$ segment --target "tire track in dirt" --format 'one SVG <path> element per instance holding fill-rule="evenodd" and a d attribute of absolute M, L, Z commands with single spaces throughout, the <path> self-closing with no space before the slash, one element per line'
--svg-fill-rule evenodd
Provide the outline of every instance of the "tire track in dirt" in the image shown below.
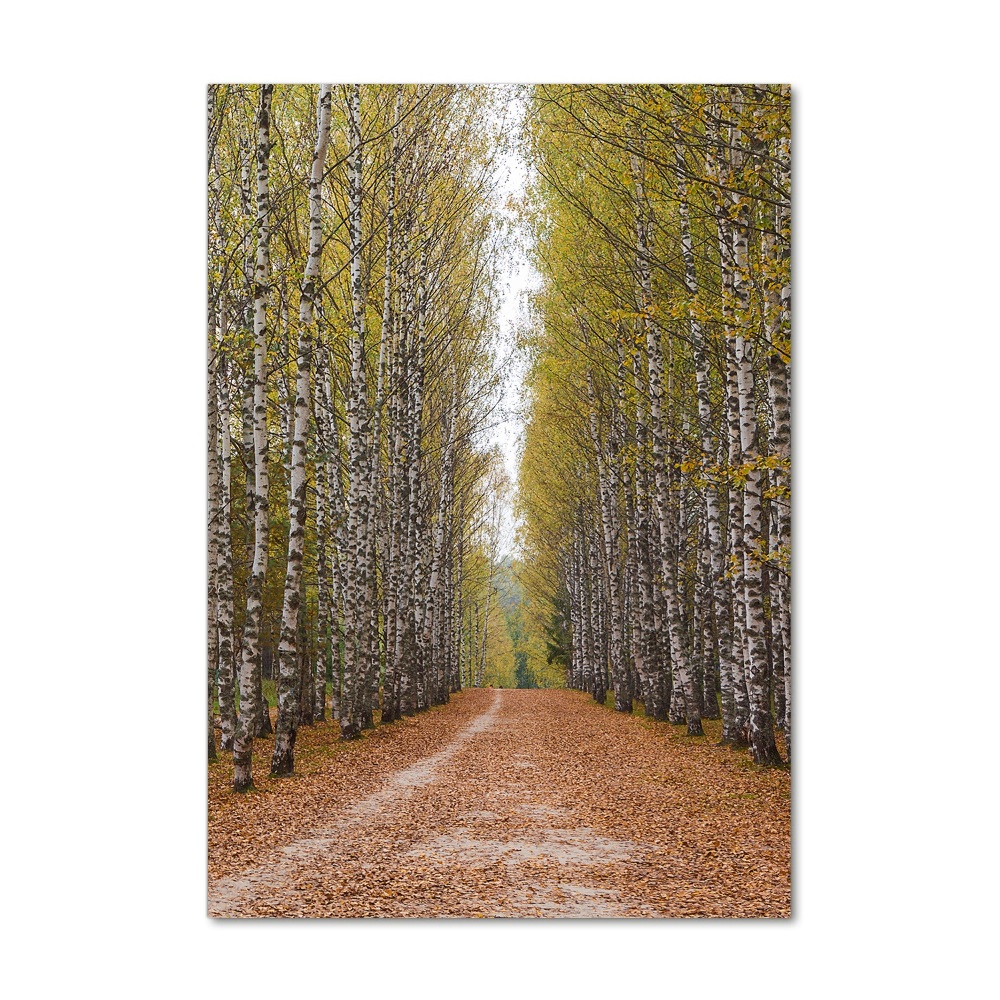
<path fill-rule="evenodd" d="M 345 836 L 351 828 L 370 820 L 391 804 L 395 806 L 406 791 L 414 791 L 436 780 L 440 769 L 452 759 L 463 745 L 493 724 L 500 702 L 496 695 L 488 709 L 471 722 L 442 750 L 391 775 L 383 788 L 352 805 L 338 821 L 328 828 L 316 830 L 312 836 L 297 840 L 281 848 L 282 859 L 249 870 L 239 877 L 218 878 L 209 885 L 209 916 L 237 916 L 242 905 L 249 898 L 266 893 L 274 903 L 286 891 L 296 869 L 311 871 L 314 867 L 330 862 L 334 854 L 349 842 Z"/>

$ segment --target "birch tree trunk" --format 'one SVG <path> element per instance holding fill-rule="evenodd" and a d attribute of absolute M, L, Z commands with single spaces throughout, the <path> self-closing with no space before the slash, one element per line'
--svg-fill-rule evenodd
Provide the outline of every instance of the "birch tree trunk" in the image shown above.
<path fill-rule="evenodd" d="M 314 694 L 315 716 L 319 722 L 326 718 L 326 676 L 332 674 L 331 595 L 330 570 L 328 550 L 329 532 L 327 525 L 327 499 L 328 495 L 324 436 L 320 430 L 321 420 L 317 413 L 314 417 L 317 445 L 314 466 L 316 485 L 316 507 L 315 511 L 316 527 L 317 591 L 317 660 L 314 678 Z M 317 382 L 321 382 L 323 374 L 319 359 L 321 352 L 318 346 L 314 353 L 317 369 L 315 377 Z"/>
<path fill-rule="evenodd" d="M 362 727 L 362 704 L 367 674 L 366 653 L 368 646 L 364 632 L 370 620 L 370 609 L 367 602 L 369 583 L 367 560 L 368 526 L 368 408 L 365 359 L 365 315 L 362 279 L 362 231 L 361 206 L 363 190 L 360 108 L 360 84 L 351 87 L 348 104 L 350 147 L 348 170 L 350 185 L 350 276 L 352 300 L 352 324 L 349 344 L 351 362 L 348 403 L 349 443 L 349 477 L 345 612 L 345 654 L 343 696 L 340 720 L 342 739 L 354 739 L 360 735 Z"/>
<path fill-rule="evenodd" d="M 610 607 L 610 665 L 615 694 L 615 710 L 621 712 L 632 712 L 631 694 L 627 683 L 625 654 L 622 629 L 623 621 L 623 611 L 621 603 L 621 569 L 618 549 L 619 543 L 614 489 L 597 427 L 597 405 L 592 376 L 588 370 L 587 377 L 588 394 L 590 401 L 590 434 L 598 469 L 598 482 L 600 498 L 601 524 L 603 532 L 604 570 Z"/>
<path fill-rule="evenodd" d="M 749 342 L 739 326 L 734 344 L 739 412 L 739 431 L 742 463 L 745 474 L 743 516 L 743 570 L 745 594 L 746 634 L 749 657 L 747 661 L 747 686 L 750 705 L 750 739 L 755 762 L 761 765 L 774 766 L 782 763 L 775 744 L 773 721 L 770 710 L 763 596 L 762 559 L 764 555 L 761 497 L 762 472 L 758 447 L 754 375 Z M 732 193 L 734 282 L 737 318 L 742 320 L 749 314 L 748 275 L 748 245 L 749 211 L 745 196 L 734 188 Z M 734 125 L 731 143 L 731 163 L 735 175 L 742 169 L 741 131 Z"/>
<path fill-rule="evenodd" d="M 703 735 L 699 712 L 694 699 L 690 665 L 684 645 L 680 605 L 677 590 L 677 560 L 673 529 L 670 524 L 671 504 L 667 465 L 669 459 L 663 413 L 663 365 L 659 331 L 652 320 L 653 303 L 649 259 L 650 224 L 641 164 L 633 154 L 631 165 L 636 193 L 636 233 L 641 313 L 645 335 L 648 364 L 648 384 L 650 400 L 650 428 L 653 446 L 653 460 L 660 542 L 660 554 L 663 588 L 666 606 L 671 666 L 683 694 L 688 735 Z"/>
<path fill-rule="evenodd" d="M 221 733 L 221 750 L 232 751 L 236 720 L 234 681 L 233 620 L 234 612 L 232 543 L 231 534 L 231 413 L 226 356 L 220 353 L 218 377 L 216 381 L 221 435 L 220 468 L 220 501 L 217 564 L 218 683 Z M 223 318 L 221 325 L 224 334 L 226 325 Z"/>
<path fill-rule="evenodd" d="M 666 721 L 666 707 L 663 702 L 663 668 L 658 641 L 655 614 L 655 579 L 651 541 L 650 481 L 648 464 L 649 432 L 646 407 L 643 401 L 648 395 L 639 355 L 637 351 L 633 364 L 633 374 L 638 402 L 636 413 L 636 444 L 637 448 L 636 477 L 637 563 L 644 665 L 648 675 L 648 700 L 645 704 L 646 714 L 657 721 Z"/>
<path fill-rule="evenodd" d="M 317 356 L 323 367 L 323 374 L 318 380 L 323 404 L 317 407 L 317 429 L 323 438 L 324 476 L 327 490 L 327 515 L 331 525 L 331 543 L 327 551 L 329 559 L 329 591 L 328 602 L 331 637 L 330 663 L 332 677 L 331 718 L 338 721 L 341 717 L 343 678 L 342 621 L 344 617 L 344 580 L 346 556 L 346 502 L 343 491 L 339 433 L 336 424 L 330 357 L 326 346 L 321 344 Z"/>
<path fill-rule="evenodd" d="M 269 520 L 268 494 L 269 490 L 266 381 L 267 339 L 266 309 L 269 273 L 270 222 L 269 181 L 270 119 L 273 84 L 261 84 L 257 117 L 257 251 L 254 278 L 254 496 L 255 536 L 254 557 L 248 586 L 240 675 L 240 713 L 234 738 L 234 790 L 241 793 L 253 787 L 251 764 L 254 727 L 258 712 L 255 666 L 259 680 L 259 644 L 263 586 L 268 562 Z"/>
<path fill-rule="evenodd" d="M 370 449 L 369 511 L 365 549 L 368 583 L 366 601 L 371 609 L 370 641 L 368 655 L 368 702 L 363 712 L 363 724 L 366 728 L 372 725 L 372 704 L 378 700 L 380 661 L 377 621 L 378 603 L 373 599 L 376 580 L 375 557 L 379 542 L 388 557 L 386 505 L 381 490 L 382 418 L 386 403 L 386 374 L 393 347 L 392 275 L 393 271 L 395 205 L 395 166 L 398 153 L 397 136 L 402 97 L 401 90 L 397 86 L 393 122 L 391 129 L 387 186 L 386 241 L 384 261 L 383 304 L 375 399 L 372 414 Z M 383 590 L 386 583 L 387 565 L 383 564 Z M 388 634 L 389 628 L 388 619 L 383 615 Z"/>
<path fill-rule="evenodd" d="M 715 455 L 710 397 L 709 371 L 705 339 L 697 311 L 698 287 L 691 231 L 686 162 L 680 144 L 675 144 L 678 215 L 681 229 L 681 249 L 684 265 L 684 282 L 689 302 L 688 317 L 696 380 L 696 389 L 701 445 L 701 463 L 705 469 L 704 506 L 709 555 L 709 595 L 703 606 L 708 621 L 707 628 L 712 635 L 721 631 L 720 647 L 728 658 L 719 670 L 731 673 L 734 669 L 726 608 L 723 575 L 723 552 L 718 495 L 713 487 L 707 466 L 711 464 Z M 706 685 L 706 715 L 710 718 L 719 718 L 713 677 Z"/>
<path fill-rule="evenodd" d="M 218 655 L 217 599 L 218 583 L 218 566 L 219 468 L 217 456 L 218 420 L 216 397 L 214 382 L 216 363 L 214 344 L 215 337 L 214 294 L 212 272 L 214 265 L 213 257 L 217 249 L 214 245 L 210 227 L 208 264 L 209 270 L 207 324 L 207 449 L 208 471 L 207 550 L 207 644 L 208 660 L 207 743 L 208 759 L 211 763 L 217 759 L 214 726 L 213 702 Z M 218 131 L 215 120 L 216 112 L 217 86 L 210 85 L 207 92 L 208 100 L 207 106 L 208 172 L 211 179 L 214 152 Z"/>
<path fill-rule="evenodd" d="M 717 566 L 728 566 L 729 587 L 717 587 L 716 604 L 726 610 L 717 614 L 719 624 L 720 664 L 723 700 L 723 730 L 721 742 L 737 746 L 747 746 L 749 738 L 749 703 L 746 689 L 745 592 L 743 580 L 743 527 L 742 498 L 739 481 L 741 461 L 738 392 L 734 343 L 736 319 L 734 315 L 734 265 L 732 228 L 728 217 L 725 195 L 715 197 L 713 207 L 718 233 L 723 331 L 724 371 L 724 430 L 727 473 L 720 485 L 720 495 L 727 503 L 727 536 L 713 542 L 713 572 Z M 729 185 L 729 150 L 718 125 L 720 110 L 718 104 L 713 104 L 709 119 L 710 153 L 708 163 L 710 176 L 722 189 Z M 729 608 L 732 612 L 732 631 L 729 630 Z"/>
<path fill-rule="evenodd" d="M 768 384 L 772 418 L 771 452 L 779 459 L 774 474 L 773 505 L 776 534 L 776 561 L 779 633 L 781 639 L 784 715 L 783 724 L 787 755 L 791 759 L 791 637 L 790 617 L 792 596 L 790 562 L 791 534 L 790 429 L 791 283 L 791 235 L 790 226 L 791 192 L 789 134 L 783 130 L 775 143 L 779 189 L 781 193 L 777 210 L 773 284 L 778 302 L 771 305 L 773 319 L 769 326 L 771 349 L 768 355 Z M 781 87 L 780 96 L 786 102 L 790 96 L 787 87 Z"/>
<path fill-rule="evenodd" d="M 214 762 L 217 758 L 214 725 L 215 674 L 217 669 L 219 640 L 218 623 L 218 522 L 220 518 L 218 459 L 217 453 L 218 419 L 214 381 L 215 377 L 216 359 L 213 343 L 214 337 L 214 324 L 209 324 L 207 375 L 208 490 L 207 577 L 208 586 L 207 605 L 208 671 L 208 760 Z"/>
<path fill-rule="evenodd" d="M 323 84 L 320 89 L 317 111 L 317 138 L 309 180 L 310 226 L 309 252 L 301 284 L 295 396 L 295 408 L 289 495 L 289 537 L 279 652 L 279 702 L 275 745 L 271 768 L 272 776 L 292 774 L 294 767 L 294 748 L 300 707 L 298 703 L 302 684 L 299 668 L 300 649 L 298 642 L 300 604 L 303 590 L 302 567 L 304 552 L 307 505 L 306 484 L 306 444 L 310 413 L 310 374 L 316 290 L 322 247 L 322 185 L 330 127 L 332 84 Z"/>
<path fill-rule="evenodd" d="M 407 616 L 406 577 L 404 563 L 408 533 L 406 518 L 408 507 L 407 491 L 408 479 L 404 465 L 405 435 L 404 404 L 401 398 L 402 393 L 398 389 L 393 398 L 392 458 L 391 485 L 389 580 L 388 588 L 389 610 L 394 622 L 391 670 L 387 670 L 385 721 L 395 721 L 402 713 L 403 683 L 407 645 Z M 397 316 L 395 339 L 394 375 L 397 380 L 404 379 L 407 359 L 407 315 Z M 406 303 L 408 291 L 401 290 L 401 302 Z M 405 303 L 399 311 L 406 313 Z"/>
<path fill-rule="evenodd" d="M 428 584 L 429 598 L 423 622 L 424 646 L 431 654 L 431 666 L 434 672 L 434 700 L 438 703 L 445 701 L 443 666 L 441 659 L 443 652 L 441 638 L 434 619 L 440 604 L 439 590 L 444 557 L 445 524 L 449 500 L 448 488 L 451 468 L 454 458 L 454 437 L 456 421 L 457 393 L 453 390 L 450 410 L 448 416 L 448 428 L 441 478 L 437 516 L 434 534 L 431 569 Z"/>

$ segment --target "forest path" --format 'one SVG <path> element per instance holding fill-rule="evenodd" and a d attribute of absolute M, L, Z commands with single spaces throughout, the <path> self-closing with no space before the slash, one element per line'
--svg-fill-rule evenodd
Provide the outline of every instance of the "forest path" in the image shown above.
<path fill-rule="evenodd" d="M 224 791 L 223 776 L 210 791 L 209 914 L 215 916 L 577 916 L 581 917 L 706 916 L 786 916 L 790 913 L 789 774 L 756 770 L 744 754 L 713 746 L 710 738 L 690 739 L 674 728 L 614 713 L 571 691 L 472 690 L 455 697 L 449 705 L 378 730 L 356 744 L 335 744 L 332 724 L 303 729 L 302 775 L 279 781 L 256 780 L 263 792 L 242 800 Z"/>

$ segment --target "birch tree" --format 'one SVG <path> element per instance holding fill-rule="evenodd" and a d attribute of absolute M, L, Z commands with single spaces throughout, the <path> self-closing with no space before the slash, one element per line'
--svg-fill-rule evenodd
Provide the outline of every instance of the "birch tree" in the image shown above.
<path fill-rule="evenodd" d="M 267 569 L 269 534 L 269 489 L 267 411 L 267 298 L 269 274 L 270 225 L 269 181 L 270 117 L 273 84 L 261 84 L 257 117 L 257 240 L 253 308 L 254 354 L 253 433 L 254 468 L 254 493 L 253 500 L 255 541 L 252 570 L 248 587 L 240 672 L 240 712 L 234 737 L 234 791 L 241 792 L 253 787 L 252 771 L 253 725 L 258 709 L 257 692 L 261 599 Z"/>
<path fill-rule="evenodd" d="M 319 275 L 322 246 L 322 185 L 330 127 L 332 84 L 324 84 L 320 88 L 317 106 L 317 136 L 309 180 L 309 252 L 301 284 L 296 366 L 297 372 L 289 497 L 289 520 L 290 526 L 279 654 L 280 694 L 275 746 L 271 769 L 273 776 L 292 773 L 294 765 L 294 746 L 298 719 L 297 700 L 302 686 L 298 670 L 298 635 L 307 504 L 306 483 L 306 442 L 310 412 L 310 377 L 316 291 Z"/>

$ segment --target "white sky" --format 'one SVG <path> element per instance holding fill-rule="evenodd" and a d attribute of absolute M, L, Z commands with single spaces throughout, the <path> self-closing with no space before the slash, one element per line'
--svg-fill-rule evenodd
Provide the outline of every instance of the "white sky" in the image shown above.
<path fill-rule="evenodd" d="M 515 355 L 508 369 L 504 385 L 500 422 L 491 430 L 490 441 L 500 446 L 511 485 L 511 493 L 503 517 L 501 549 L 505 555 L 515 548 L 515 523 L 512 506 L 517 480 L 524 426 L 521 417 L 524 367 L 520 358 Z M 502 304 L 499 313 L 501 337 L 496 349 L 498 360 L 503 360 L 511 354 L 516 340 L 516 331 L 522 320 L 522 311 L 525 294 L 537 286 L 539 275 L 527 255 L 524 239 L 514 239 L 507 255 Z M 501 161 L 495 197 L 497 213 L 506 218 L 513 219 L 513 213 L 505 207 L 509 198 L 520 199 L 524 194 L 530 167 L 517 150 L 505 154 Z M 520 130 L 525 110 L 522 100 L 513 94 L 507 104 L 507 127 L 512 133 Z"/>

